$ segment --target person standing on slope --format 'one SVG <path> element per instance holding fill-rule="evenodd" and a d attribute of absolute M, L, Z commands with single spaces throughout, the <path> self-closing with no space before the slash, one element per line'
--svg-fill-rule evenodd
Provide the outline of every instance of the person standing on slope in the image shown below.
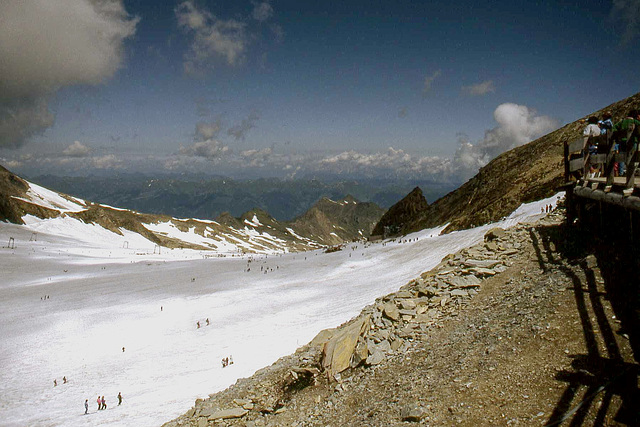
<path fill-rule="evenodd" d="M 84 404 L 85 408 L 85 414 L 89 413 L 88 412 L 88 399 L 86 399 Z"/>
<path fill-rule="evenodd" d="M 117 397 L 118 401 L 118 406 L 120 406 L 122 402 L 122 399 L 121 392 L 119 392 Z"/>

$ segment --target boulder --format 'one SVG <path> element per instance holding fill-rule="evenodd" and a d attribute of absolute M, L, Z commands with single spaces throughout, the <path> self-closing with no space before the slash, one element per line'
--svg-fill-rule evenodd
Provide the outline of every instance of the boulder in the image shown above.
<path fill-rule="evenodd" d="M 354 368 L 365 362 L 369 354 L 368 345 L 363 341 L 359 341 L 353 354 L 350 361 L 350 368 Z"/>
<path fill-rule="evenodd" d="M 467 267 L 492 268 L 496 266 L 502 263 L 500 262 L 502 261 L 493 259 L 483 260 L 469 259 L 464 262 L 464 265 Z"/>
<path fill-rule="evenodd" d="M 384 316 L 393 321 L 398 321 L 400 318 L 400 314 L 398 309 L 396 305 L 392 303 L 386 303 L 383 308 L 383 312 Z"/>
<path fill-rule="evenodd" d="M 399 339 L 395 339 L 390 343 L 391 347 L 391 350 L 395 352 L 396 351 L 401 347 L 404 342 L 404 340 L 397 338 Z"/>
<path fill-rule="evenodd" d="M 470 272 L 478 276 L 492 276 L 496 274 L 494 270 L 486 268 L 478 267 L 476 267 L 469 269 L 469 273 Z"/>
<path fill-rule="evenodd" d="M 490 251 L 493 252 L 497 252 L 499 249 L 499 247 L 497 243 L 493 241 L 490 241 L 485 244 L 485 248 Z"/>
<path fill-rule="evenodd" d="M 374 349 L 370 349 L 371 353 L 366 360 L 366 364 L 369 365 L 376 365 L 380 363 L 384 360 L 384 353 L 378 349 L 376 348 L 372 348 Z"/>
<path fill-rule="evenodd" d="M 406 290 L 401 290 L 395 293 L 395 298 L 400 299 L 409 298 L 413 298 L 413 294 L 410 292 Z"/>
<path fill-rule="evenodd" d="M 399 301 L 401 309 L 410 310 L 415 309 L 417 305 L 414 299 L 403 299 Z"/>
<path fill-rule="evenodd" d="M 391 352 L 391 345 L 389 341 L 387 340 L 383 340 L 376 346 L 378 350 L 382 351 L 383 353 L 387 353 Z"/>
<path fill-rule="evenodd" d="M 462 289 L 455 289 L 451 291 L 451 296 L 454 297 L 456 296 L 465 297 L 469 296 L 468 292 Z"/>
<path fill-rule="evenodd" d="M 359 336 L 364 332 L 369 329 L 369 316 L 364 316 L 354 321 L 350 324 L 336 331 L 329 341 L 324 345 L 322 363 L 323 368 L 332 376 L 344 370 L 350 366 L 352 356 L 356 348 Z"/>
<path fill-rule="evenodd" d="M 448 282 L 455 288 L 463 288 L 470 287 L 479 286 L 481 282 L 475 275 L 471 274 L 472 275 L 458 276 L 453 276 L 448 278 Z"/>
<path fill-rule="evenodd" d="M 424 414 L 421 408 L 414 406 L 405 406 L 401 411 L 400 416 L 402 421 L 407 422 L 420 422 Z"/>
<path fill-rule="evenodd" d="M 504 229 L 497 227 L 490 230 L 485 234 L 484 239 L 486 241 L 491 241 L 503 238 L 507 235 Z"/>
<path fill-rule="evenodd" d="M 234 408 L 222 410 L 215 411 L 208 415 L 208 420 L 230 419 L 241 418 L 249 412 L 247 410 L 237 407 L 239 408 Z M 201 417 L 203 414 L 201 412 Z"/>
<path fill-rule="evenodd" d="M 420 296 L 422 296 L 431 297 L 436 295 L 438 291 L 436 287 L 430 286 L 422 286 L 417 289 L 419 297 Z"/>
<path fill-rule="evenodd" d="M 400 315 L 405 316 L 412 317 L 416 315 L 416 311 L 414 310 L 408 310 L 402 309 L 400 310 L 399 311 Z"/>

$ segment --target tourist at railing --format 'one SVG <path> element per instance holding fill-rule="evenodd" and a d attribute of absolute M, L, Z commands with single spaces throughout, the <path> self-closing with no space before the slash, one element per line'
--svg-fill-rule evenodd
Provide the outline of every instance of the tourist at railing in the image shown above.
<path fill-rule="evenodd" d="M 598 124 L 599 120 L 596 116 L 592 116 L 587 119 L 587 125 L 583 131 L 584 142 L 583 146 L 583 150 L 587 150 L 590 156 L 597 154 L 598 150 L 598 146 L 595 139 L 590 137 L 595 137 L 601 134 L 600 128 Z M 594 176 L 597 172 L 597 168 L 595 164 L 590 164 L 589 176 Z"/>
<path fill-rule="evenodd" d="M 619 146 L 619 151 L 623 153 L 628 153 L 637 147 L 639 137 L 638 134 L 640 131 L 640 111 L 636 109 L 631 109 L 626 118 L 622 119 L 613 126 L 613 130 L 614 136 L 618 142 Z M 625 162 L 619 162 L 619 175 L 622 176 L 625 174 Z"/>
<path fill-rule="evenodd" d="M 607 131 L 612 130 L 613 126 L 612 119 L 612 113 L 609 111 L 605 111 L 607 112 L 603 113 L 603 118 L 598 123 L 598 125 L 600 129 L 600 133 L 601 135 L 605 135 Z"/>
<path fill-rule="evenodd" d="M 597 145 L 593 144 L 594 143 L 589 144 L 589 147 L 586 146 L 588 141 L 590 137 L 599 136 L 601 133 L 600 128 L 598 125 L 598 118 L 595 116 L 590 116 L 587 121 L 588 125 L 584 128 L 583 133 L 585 146 L 584 147 L 585 149 L 588 148 L 590 153 L 595 154 L 597 150 Z"/>

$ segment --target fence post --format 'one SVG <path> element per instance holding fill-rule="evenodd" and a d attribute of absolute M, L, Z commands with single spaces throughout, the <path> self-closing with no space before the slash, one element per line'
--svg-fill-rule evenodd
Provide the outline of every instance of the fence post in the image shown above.
<path fill-rule="evenodd" d="M 565 186 L 566 190 L 566 215 L 567 223 L 570 227 L 574 222 L 575 216 L 573 194 L 573 185 L 570 181 L 571 178 L 570 173 L 569 144 L 569 140 L 565 140 L 563 149 L 564 149 Z"/>

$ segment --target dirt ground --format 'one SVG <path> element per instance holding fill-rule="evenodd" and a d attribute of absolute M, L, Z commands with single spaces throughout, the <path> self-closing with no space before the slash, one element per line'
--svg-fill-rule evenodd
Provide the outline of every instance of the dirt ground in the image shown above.
<path fill-rule="evenodd" d="M 561 210 L 534 224 L 509 231 L 509 239 L 519 239 L 522 248 L 505 271 L 483 281 L 480 292 L 463 307 L 430 327 L 403 352 L 398 352 L 379 365 L 349 369 L 335 379 L 322 378 L 314 384 L 287 392 L 275 411 L 249 412 L 241 418 L 213 421 L 193 413 L 173 421 L 172 425 L 302 426 L 511 425 L 560 425 L 565 426 L 640 425 L 639 365 L 636 359 L 639 351 L 638 256 L 632 247 L 595 240 L 583 231 L 565 227 Z M 286 361 L 258 376 L 213 396 L 211 400 L 222 407 L 236 399 L 236 404 L 252 400 L 246 384 L 252 382 L 283 384 L 282 376 L 288 370 Z"/>

